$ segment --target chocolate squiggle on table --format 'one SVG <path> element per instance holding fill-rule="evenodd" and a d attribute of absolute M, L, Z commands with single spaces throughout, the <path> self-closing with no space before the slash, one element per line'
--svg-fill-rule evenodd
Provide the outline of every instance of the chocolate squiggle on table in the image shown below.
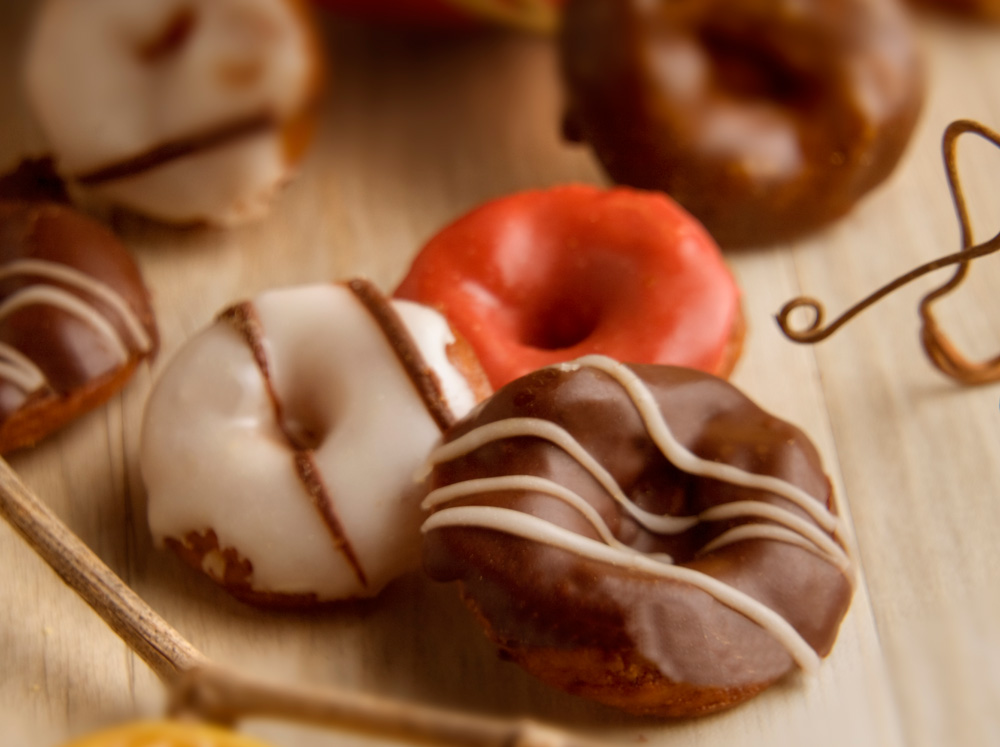
<path fill-rule="evenodd" d="M 896 278 L 849 308 L 831 322 L 825 324 L 825 309 L 821 302 L 809 296 L 799 296 L 786 303 L 776 315 L 777 324 L 785 336 L 797 343 L 817 343 L 829 337 L 857 315 L 901 287 L 931 272 L 954 265 L 956 269 L 950 279 L 923 296 L 917 309 L 921 318 L 921 343 L 932 364 L 947 376 L 963 384 L 976 385 L 1000 380 L 1000 355 L 984 361 L 971 361 L 961 353 L 937 322 L 932 307 L 935 302 L 958 287 L 967 275 L 970 261 L 1000 250 L 1000 234 L 985 242 L 975 244 L 965 196 L 959 177 L 957 163 L 957 141 L 964 134 L 973 132 L 1000 148 L 1000 133 L 972 120 L 957 120 L 947 127 L 942 141 L 947 178 L 961 229 L 962 250 L 926 263 Z M 790 317 L 797 309 L 807 309 L 813 313 L 808 324 L 800 328 L 792 325 Z"/>

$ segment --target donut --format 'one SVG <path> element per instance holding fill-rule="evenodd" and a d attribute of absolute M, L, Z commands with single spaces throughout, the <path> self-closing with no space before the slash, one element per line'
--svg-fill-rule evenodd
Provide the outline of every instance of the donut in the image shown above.
<path fill-rule="evenodd" d="M 433 237 L 419 253 L 394 295 L 440 309 L 475 350 L 495 389 L 537 368 L 589 354 L 601 354 L 632 362 L 684 365 L 724 376 L 730 373 L 740 353 L 744 329 L 737 286 L 713 241 L 687 213 L 662 194 L 623 189 L 605 190 L 585 185 L 568 185 L 541 191 L 528 191 L 495 200 L 475 209 Z"/>
<path fill-rule="evenodd" d="M 268 747 L 264 743 L 223 728 L 201 724 L 164 721 L 149 721 L 132 723 L 106 729 L 72 741 L 63 747 Z"/>
<path fill-rule="evenodd" d="M 473 355 L 435 311 L 409 302 L 386 300 L 369 282 L 356 279 L 346 284 L 320 284 L 268 291 L 222 312 L 217 321 L 185 344 L 160 377 L 148 401 L 141 435 L 140 464 L 148 495 L 148 521 L 156 543 L 169 547 L 244 602 L 273 607 L 293 607 L 373 596 L 398 575 L 419 567 L 419 490 L 414 476 L 440 433 L 490 391 Z"/>
<path fill-rule="evenodd" d="M 572 0 L 567 6 L 560 38 L 560 55 L 567 100 L 564 131 L 568 139 L 587 143 L 614 182 L 667 192 L 697 217 L 723 247 L 769 244 L 805 235 L 844 215 L 863 196 L 887 178 L 905 150 L 921 108 L 925 80 L 917 43 L 903 8 L 894 0 L 805 0 L 793 3 L 759 0 Z"/>
<path fill-rule="evenodd" d="M 151 304 L 138 268 L 121 242 L 100 224 L 68 206 L 44 202 L 0 201 L 0 454 L 30 446 L 78 416 L 100 405 L 123 387 L 141 361 L 154 354 L 159 343 Z"/>
<path fill-rule="evenodd" d="M 452 428 L 428 459 L 433 468 L 423 506 L 431 512 L 424 525 L 424 570 L 437 582 L 457 582 L 464 600 L 503 654 L 548 684 L 633 713 L 673 717 L 702 715 L 741 703 L 798 667 L 811 672 L 830 651 L 852 595 L 852 565 L 843 541 L 845 530 L 832 505 L 831 488 L 814 447 L 799 429 L 764 412 L 727 382 L 692 369 L 651 365 L 625 365 L 599 355 L 540 370 L 507 385 Z"/>
<path fill-rule="evenodd" d="M 170 223 L 232 225 L 263 216 L 278 188 L 288 180 L 310 137 L 321 68 L 317 44 L 300 0 L 49 0 L 41 6 L 28 49 L 26 64 L 26 91 L 37 119 L 52 148 L 60 173 L 87 195 Z"/>

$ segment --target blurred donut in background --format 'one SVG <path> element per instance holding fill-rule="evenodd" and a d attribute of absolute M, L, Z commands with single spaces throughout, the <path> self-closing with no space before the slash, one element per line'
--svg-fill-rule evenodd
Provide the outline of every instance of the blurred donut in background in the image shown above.
<path fill-rule="evenodd" d="M 321 72 L 321 55 L 303 0 L 48 0 L 41 5 L 29 44 L 25 69 L 27 94 L 36 118 L 48 140 L 61 176 L 96 198 L 169 223 L 233 225 L 264 215 L 275 193 L 290 178 L 310 139 Z"/>
<path fill-rule="evenodd" d="M 695 215 L 723 247 L 774 243 L 805 235 L 846 214 L 863 195 L 885 180 L 900 160 L 912 132 L 923 101 L 924 75 L 917 43 L 903 8 L 894 0 L 804 0 L 795 3 L 759 0 L 569 0 L 561 33 L 562 67 L 567 90 L 566 137 L 589 144 L 611 179 L 621 184 L 665 191 Z"/>

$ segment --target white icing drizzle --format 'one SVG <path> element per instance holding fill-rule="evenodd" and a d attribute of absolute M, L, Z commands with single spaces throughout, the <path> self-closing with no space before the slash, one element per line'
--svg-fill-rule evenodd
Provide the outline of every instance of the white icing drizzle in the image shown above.
<path fill-rule="evenodd" d="M 783 525 L 819 550 L 819 554 L 842 570 L 850 568 L 850 561 L 844 549 L 826 533 L 804 519 L 781 507 L 760 501 L 734 501 L 705 510 L 699 516 L 700 521 L 721 521 L 745 517 L 754 517 L 766 519 Z M 748 526 L 766 526 L 759 524 L 752 524 Z"/>
<path fill-rule="evenodd" d="M 423 525 L 424 532 L 447 526 L 475 526 L 514 534 L 620 567 L 624 566 L 690 583 L 761 625 L 779 640 L 803 669 L 812 670 L 818 663 L 818 656 L 793 627 L 775 611 L 741 591 L 696 570 L 673 565 L 669 556 L 644 554 L 618 541 L 594 508 L 579 495 L 544 478 L 518 475 L 470 480 L 434 490 L 424 499 L 423 508 L 432 509 L 459 498 L 501 490 L 535 491 L 558 498 L 579 511 L 595 529 L 605 544 L 582 536 L 547 521 L 516 510 L 479 506 L 453 507 L 435 512 Z M 797 546 L 832 563 L 853 583 L 853 564 L 844 547 L 819 528 L 784 507 L 758 501 L 735 501 L 713 507 L 694 517 L 660 516 L 640 509 L 627 496 L 608 471 L 596 461 L 570 433 L 551 421 L 532 418 L 514 418 L 485 424 L 432 451 L 428 463 L 439 464 L 464 456 L 491 442 L 525 436 L 544 439 L 561 448 L 593 476 L 609 495 L 646 529 L 657 534 L 678 534 L 701 522 L 756 517 L 778 524 L 746 523 L 724 532 L 698 551 L 698 556 L 740 541 L 764 538 Z M 641 379 L 625 366 L 604 356 L 588 356 L 555 367 L 573 371 L 585 365 L 602 371 L 619 383 L 633 402 L 650 435 L 666 459 L 685 472 L 781 496 L 802 509 L 823 528 L 839 539 L 844 522 L 806 492 L 779 478 L 747 472 L 735 466 L 701 459 L 676 440 L 652 395 Z"/>
<path fill-rule="evenodd" d="M 423 509 L 427 510 L 458 499 L 474 495 L 508 490 L 513 491 L 529 491 L 542 493 L 558 498 L 578 511 L 594 528 L 602 539 L 610 546 L 634 552 L 631 548 L 618 540 L 593 506 L 575 492 L 553 481 L 541 477 L 529 475 L 511 475 L 498 477 L 474 479 L 448 485 L 430 492 L 421 504 Z M 672 562 L 671 556 L 664 554 L 650 555 L 668 563 Z"/>
<path fill-rule="evenodd" d="M 642 509 L 629 500 L 611 474 L 590 455 L 566 430 L 551 421 L 534 418 L 510 418 L 481 426 L 455 440 L 440 446 L 431 453 L 428 461 L 433 465 L 443 463 L 468 454 L 491 442 L 525 436 L 548 440 L 561 448 L 580 463 L 607 491 L 615 501 L 644 527 L 657 533 L 672 534 L 683 532 L 698 523 L 697 517 L 678 517 L 667 515 L 657 515 Z"/>
<path fill-rule="evenodd" d="M 23 392 L 33 392 L 45 385 L 46 378 L 43 372 L 26 356 L 9 344 L 0 342 L 0 379 L 9 381 Z"/>
<path fill-rule="evenodd" d="M 576 364 L 600 370 L 615 379 L 631 397 L 653 440 L 667 459 L 677 467 L 690 474 L 706 477 L 739 486 L 776 494 L 788 500 L 809 514 L 818 524 L 829 532 L 837 532 L 843 523 L 819 501 L 802 489 L 780 478 L 752 473 L 731 465 L 700 458 L 677 441 L 666 422 L 651 393 L 639 377 L 622 364 L 604 356 L 591 355 L 577 359 Z"/>
<path fill-rule="evenodd" d="M 580 556 L 622 568 L 628 568 L 691 585 L 702 590 L 759 625 L 786 646 L 791 656 L 803 670 L 812 673 L 819 668 L 819 656 L 790 623 L 773 610 L 746 594 L 708 575 L 686 567 L 668 564 L 655 560 L 635 551 L 626 552 L 616 547 L 611 547 L 520 511 L 498 507 L 469 506 L 443 509 L 429 517 L 423 525 L 423 532 L 450 526 L 485 527 L 568 551 Z"/>
<path fill-rule="evenodd" d="M 817 546 L 794 531 L 778 526 L 756 523 L 739 525 L 728 530 L 709 542 L 694 554 L 699 557 L 715 551 L 728 545 L 747 540 L 769 540 L 778 541 L 797 546 L 819 557 L 832 562 L 830 556 L 821 552 Z M 850 566 L 843 567 L 837 563 L 838 567 L 849 577 Z"/>
<path fill-rule="evenodd" d="M 132 342 L 141 352 L 148 352 L 152 347 L 152 340 L 138 316 L 119 293 L 99 280 L 65 264 L 37 259 L 19 259 L 0 267 L 0 280 L 20 276 L 36 276 L 61 283 L 98 299 L 114 310 L 124 325 Z M 51 285 L 33 285 L 21 289 L 7 297 L 0 306 L 0 320 L 29 305 L 46 305 L 58 308 L 82 320 L 109 343 L 120 362 L 125 363 L 129 357 L 128 343 L 120 333 L 96 307 L 79 296 L 60 287 Z M 43 372 L 28 358 L 8 344 L 0 343 L 0 376 L 27 393 L 41 388 L 47 381 Z"/>

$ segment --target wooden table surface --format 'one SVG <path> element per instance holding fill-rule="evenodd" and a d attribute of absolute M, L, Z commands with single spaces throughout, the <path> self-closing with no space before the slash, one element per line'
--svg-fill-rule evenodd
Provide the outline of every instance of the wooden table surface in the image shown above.
<path fill-rule="evenodd" d="M 727 255 L 744 291 L 750 335 L 734 380 L 765 407 L 803 427 L 817 443 L 853 523 L 861 566 L 860 585 L 836 647 L 816 679 L 794 676 L 741 708 L 700 720 L 669 723 L 631 718 L 550 690 L 497 657 L 451 593 L 418 577 L 404 578 L 376 600 L 311 616 L 262 612 L 239 604 L 153 546 L 145 522 L 144 493 L 136 463 L 140 418 L 150 384 L 178 346 L 224 306 L 267 287 L 367 275 L 387 291 L 395 286 L 422 241 L 451 219 L 483 200 L 522 189 L 575 181 L 603 181 L 587 151 L 559 141 L 559 90 L 553 45 L 546 39 L 499 32 L 433 38 L 322 21 L 331 56 L 331 85 L 318 138 L 300 174 L 262 223 L 232 231 L 181 231 L 120 214 L 112 223 L 137 256 L 153 294 L 163 340 L 162 355 L 109 404 L 10 462 L 32 489 L 137 592 L 207 655 L 277 679 L 338 685 L 476 713 L 531 717 L 614 742 L 665 745 L 919 745 L 1000 745 L 1000 476 L 1000 385 L 960 388 L 931 369 L 917 342 L 916 300 L 946 273 L 919 281 L 817 348 L 795 346 L 780 336 L 772 316 L 786 300 L 804 291 L 824 299 L 834 312 L 912 266 L 959 249 L 959 235 L 940 163 L 940 136 L 949 120 L 969 116 L 1000 127 L 1000 31 L 923 17 L 918 22 L 930 69 L 928 102 L 906 157 L 889 182 L 838 224 L 806 241 Z M 160 682 L 8 527 L 0 525 L 0 743 L 44 747 L 101 724 L 163 712 Z M 33 3 L 7 0 L 0 13 L 0 167 L 45 148 L 24 104 L 17 73 Z M 987 258 L 974 265 L 971 281 L 943 305 L 942 318 L 959 343 L 982 358 L 1000 351 L 1000 260 Z M 1000 223 L 1000 152 L 976 140 L 962 145 L 961 166 L 980 239 L 994 235 Z M 244 728 L 279 745 L 346 745 L 367 741 L 350 735 L 251 721 Z"/>

